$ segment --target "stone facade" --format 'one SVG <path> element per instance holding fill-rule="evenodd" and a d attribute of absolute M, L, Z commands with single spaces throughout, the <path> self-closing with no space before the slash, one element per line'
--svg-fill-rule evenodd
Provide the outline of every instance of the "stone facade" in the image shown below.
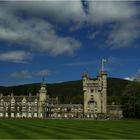
<path fill-rule="evenodd" d="M 11 96 L 6 96 L 0 95 L 0 117 L 6 117 L 27 118 L 45 118 L 46 116 L 46 112 L 47 106 L 46 108 L 46 103 L 55 104 L 59 103 L 57 98 L 49 98 L 49 96 L 47 94 L 46 86 L 43 82 L 43 84 L 41 84 L 41 87 L 39 91 L 36 96 L 32 96 L 30 93 L 29 96 L 14 96 L 12 92 Z"/>
<path fill-rule="evenodd" d="M 47 93 L 46 86 L 44 83 L 40 85 L 42 86 L 36 96 L 32 96 L 30 93 L 29 96 L 14 96 L 12 92 L 11 96 L 6 96 L 0 95 L 0 117 L 8 118 L 75 118 L 79 118 L 83 117 L 83 105 L 81 104 L 59 104 L 58 101 L 58 97 L 54 98 L 50 98 Z"/>
<path fill-rule="evenodd" d="M 92 117 L 90 116 L 98 117 L 96 116 L 101 115 L 106 116 L 107 112 L 107 105 L 106 101 L 107 95 L 107 73 L 105 71 L 101 71 L 97 77 L 97 79 L 90 79 L 88 74 L 86 73 L 83 74 L 83 84 L 84 100 L 84 113 L 85 117 Z"/>
<path fill-rule="evenodd" d="M 55 118 L 82 118 L 83 116 L 83 105 L 81 104 L 55 104 L 53 105 L 48 105 L 47 107 L 48 117 Z"/>
<path fill-rule="evenodd" d="M 121 106 L 122 105 L 115 105 L 111 104 L 113 105 L 107 105 L 107 113 L 109 118 L 112 119 L 119 119 L 123 118 L 123 112 Z"/>

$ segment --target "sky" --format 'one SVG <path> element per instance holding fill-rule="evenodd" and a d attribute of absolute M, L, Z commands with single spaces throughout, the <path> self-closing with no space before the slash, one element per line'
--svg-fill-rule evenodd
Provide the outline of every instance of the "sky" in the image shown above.
<path fill-rule="evenodd" d="M 91 78 L 96 77 L 101 68 L 101 62 L 102 58 L 106 58 L 107 60 L 105 67 L 109 77 L 121 78 L 131 80 L 140 78 L 140 5 L 140 1 L 115 1 L 117 0 L 109 1 L 99 1 L 92 0 L 88 1 L 84 0 L 54 1 L 42 0 L 32 1 L 4 1 L 0 1 L 0 85 L 17 85 L 21 84 L 41 82 L 43 77 L 45 77 L 45 82 L 50 83 L 54 83 L 81 79 L 84 71 L 88 72 Z"/>

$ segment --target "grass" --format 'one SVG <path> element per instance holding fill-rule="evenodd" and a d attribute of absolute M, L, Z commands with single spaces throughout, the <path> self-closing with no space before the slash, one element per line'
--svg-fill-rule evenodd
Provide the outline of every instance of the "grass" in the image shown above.
<path fill-rule="evenodd" d="M 100 139 L 105 139 L 103 138 L 110 139 L 140 139 L 140 120 L 127 120 L 107 121 L 102 121 L 82 120 L 58 120 L 28 119 L 0 119 L 0 139 L 51 139 Z"/>

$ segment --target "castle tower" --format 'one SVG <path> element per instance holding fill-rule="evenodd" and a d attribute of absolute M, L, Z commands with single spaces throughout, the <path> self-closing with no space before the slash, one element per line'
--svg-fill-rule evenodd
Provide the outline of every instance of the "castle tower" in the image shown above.
<path fill-rule="evenodd" d="M 98 77 L 99 84 L 99 88 L 101 103 L 101 112 L 102 114 L 106 114 L 107 112 L 107 73 L 104 71 L 100 71 Z"/>
<path fill-rule="evenodd" d="M 101 113 L 106 114 L 107 112 L 107 73 L 104 69 L 104 65 L 107 61 L 107 60 L 103 58 L 102 61 L 102 68 L 99 74 L 101 79 L 101 85 L 102 83 L 101 88 Z"/>
<path fill-rule="evenodd" d="M 43 83 L 42 82 L 41 87 L 39 91 L 39 101 L 43 102 L 46 101 L 47 95 L 46 85 L 47 84 Z"/>
<path fill-rule="evenodd" d="M 100 98 L 99 89 L 98 80 L 94 80 L 89 78 L 87 73 L 83 75 L 83 84 L 84 100 L 84 113 L 85 117 L 93 117 L 91 118 L 95 117 L 95 115 L 101 112 L 101 102 Z"/>
<path fill-rule="evenodd" d="M 82 77 L 83 81 L 83 91 L 86 91 L 86 83 L 89 79 L 88 73 L 86 72 L 84 72 Z"/>
<path fill-rule="evenodd" d="M 45 114 L 44 115 L 45 111 L 45 108 L 47 96 L 46 84 L 43 82 L 41 85 L 41 87 L 39 91 L 39 103 L 38 108 L 39 106 L 38 112 L 38 116 L 39 118 L 43 118 Z"/>
<path fill-rule="evenodd" d="M 87 117 L 95 118 L 98 114 L 106 114 L 107 110 L 106 98 L 107 94 L 107 74 L 104 70 L 102 65 L 102 70 L 100 71 L 98 76 L 97 79 L 90 79 L 87 73 L 84 73 L 82 77 L 83 81 L 83 85 L 84 99 L 84 116 Z"/>

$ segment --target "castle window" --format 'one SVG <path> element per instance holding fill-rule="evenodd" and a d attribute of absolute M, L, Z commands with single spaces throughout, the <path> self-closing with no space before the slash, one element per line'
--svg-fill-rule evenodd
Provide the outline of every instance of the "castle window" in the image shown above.
<path fill-rule="evenodd" d="M 1 103 L 2 102 L 5 100 L 1 99 Z"/>
<path fill-rule="evenodd" d="M 65 113 L 67 110 L 67 108 L 64 108 Z"/>
<path fill-rule="evenodd" d="M 35 101 L 34 104 L 37 105 L 37 101 Z"/>
<path fill-rule="evenodd" d="M 92 94 L 90 99 L 93 101 L 94 100 L 94 96 Z"/>
<path fill-rule="evenodd" d="M 35 107 L 34 110 L 36 112 L 39 110 Z"/>
<path fill-rule="evenodd" d="M 0 107 L 0 111 L 3 111 L 3 107 Z"/>
<path fill-rule="evenodd" d="M 93 92 L 93 89 L 91 89 L 91 92 Z"/>
<path fill-rule="evenodd" d="M 80 112 L 82 110 L 79 108 L 77 108 L 77 112 Z"/>

